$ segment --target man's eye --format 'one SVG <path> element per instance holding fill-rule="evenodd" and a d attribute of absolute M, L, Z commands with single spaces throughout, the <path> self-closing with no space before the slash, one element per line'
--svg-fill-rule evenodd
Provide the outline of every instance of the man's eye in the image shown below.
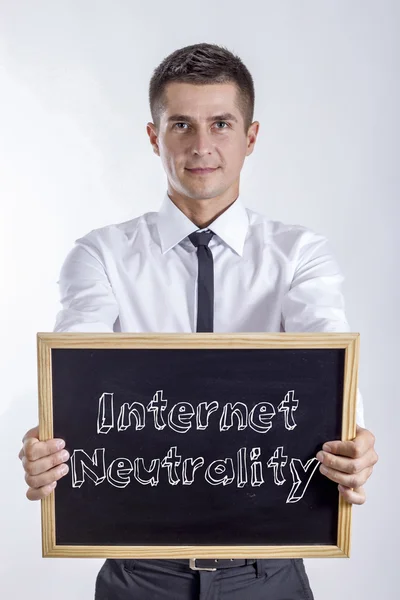
<path fill-rule="evenodd" d="M 181 126 L 189 125 L 186 123 L 182 122 L 178 122 L 174 124 L 174 127 L 183 130 L 181 129 L 185 129 L 182 127 L 177 127 L 183 125 Z M 225 126 L 223 127 L 217 127 L 217 129 L 224 129 L 228 127 L 228 123 L 223 121 L 215 122 L 218 124 L 222 124 Z"/>

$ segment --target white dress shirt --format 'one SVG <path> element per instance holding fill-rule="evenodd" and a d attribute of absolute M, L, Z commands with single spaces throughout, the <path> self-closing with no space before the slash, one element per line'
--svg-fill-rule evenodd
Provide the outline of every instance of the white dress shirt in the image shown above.
<path fill-rule="evenodd" d="M 197 250 L 187 236 L 199 229 L 171 200 L 166 191 L 160 211 L 146 213 L 128 221 L 95 229 L 78 239 L 63 263 L 58 281 L 62 307 L 56 318 L 54 332 L 196 332 L 197 312 Z M 242 193 L 231 206 L 208 226 L 214 233 L 209 245 L 214 261 L 214 332 L 351 332 L 346 318 L 341 287 L 343 276 L 325 237 L 305 227 L 285 224 L 272 220 L 244 206 Z M 364 427 L 362 396 L 357 390 L 357 423 Z"/>

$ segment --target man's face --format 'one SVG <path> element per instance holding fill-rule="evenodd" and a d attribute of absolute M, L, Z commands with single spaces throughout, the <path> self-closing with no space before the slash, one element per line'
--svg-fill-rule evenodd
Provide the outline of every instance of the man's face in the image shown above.
<path fill-rule="evenodd" d="M 238 194 L 240 173 L 245 159 L 253 150 L 259 124 L 255 122 L 250 126 L 249 131 L 245 132 L 243 115 L 235 104 L 237 89 L 233 83 L 198 85 L 174 82 L 166 86 L 166 110 L 162 113 L 158 133 L 153 124 L 148 123 L 148 133 L 154 150 L 161 158 L 168 180 L 169 188 L 183 197 L 198 200 L 219 197 L 227 193 Z M 210 168 L 214 170 L 207 172 L 195 171 L 195 169 Z"/>

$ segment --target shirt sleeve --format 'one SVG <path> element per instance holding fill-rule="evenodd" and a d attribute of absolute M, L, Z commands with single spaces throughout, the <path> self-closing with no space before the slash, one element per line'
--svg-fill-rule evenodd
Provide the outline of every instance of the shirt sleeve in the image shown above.
<path fill-rule="evenodd" d="M 339 266 L 332 253 L 326 238 L 307 229 L 304 233 L 296 249 L 295 267 L 292 281 L 289 289 L 284 296 L 282 304 L 282 326 L 286 332 L 333 332 L 342 333 L 351 331 L 350 327 L 345 314 L 345 304 L 342 289 L 344 278 Z M 357 388 L 356 423 L 365 428 L 363 399 L 359 388 Z"/>
<path fill-rule="evenodd" d="M 75 241 L 75 245 L 68 254 L 61 268 L 58 282 L 62 308 L 57 314 L 53 332 L 113 332 L 115 322 L 119 313 L 119 308 L 102 261 L 94 243 L 90 239 L 90 234 Z"/>

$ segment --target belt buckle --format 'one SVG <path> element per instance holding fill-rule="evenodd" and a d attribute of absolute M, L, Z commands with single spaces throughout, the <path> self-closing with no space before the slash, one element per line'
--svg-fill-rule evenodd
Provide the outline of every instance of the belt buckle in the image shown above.
<path fill-rule="evenodd" d="M 192 570 L 202 570 L 211 571 L 215 571 L 218 569 L 214 568 L 209 568 L 201 567 L 197 567 L 195 563 L 197 559 L 195 558 L 190 558 L 189 561 L 189 565 Z"/>

